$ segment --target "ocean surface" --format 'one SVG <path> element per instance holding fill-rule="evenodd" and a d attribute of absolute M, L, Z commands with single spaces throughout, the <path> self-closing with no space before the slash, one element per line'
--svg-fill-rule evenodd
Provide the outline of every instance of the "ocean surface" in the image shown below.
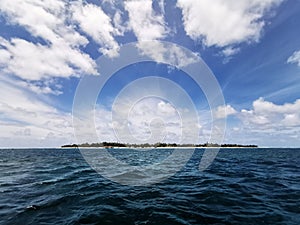
<path fill-rule="evenodd" d="M 196 149 L 193 155 L 184 168 L 171 177 L 156 184 L 137 187 L 122 185 L 105 178 L 93 170 L 84 159 L 79 150 L 73 149 L 0 149 L 0 224 L 116 224 L 157 224 L 161 225 L 174 224 L 288 224 L 300 225 L 300 149 L 241 149 L 221 149 L 217 157 L 207 170 L 201 172 L 197 169 L 204 149 Z M 139 152 L 128 149 L 111 149 L 110 153 L 121 160 L 125 160 L 130 164 L 158 161 L 172 153 L 171 149 L 159 149 L 143 152 Z"/>

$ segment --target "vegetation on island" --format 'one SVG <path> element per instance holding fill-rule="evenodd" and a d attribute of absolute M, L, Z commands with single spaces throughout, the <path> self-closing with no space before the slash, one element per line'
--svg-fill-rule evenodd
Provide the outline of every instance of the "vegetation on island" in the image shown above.
<path fill-rule="evenodd" d="M 256 148 L 259 146 L 251 144 L 250 145 L 234 144 L 218 144 L 214 143 L 194 144 L 186 144 L 166 143 L 160 143 L 151 144 L 147 143 L 141 144 L 127 144 L 115 142 L 101 142 L 99 143 L 92 143 L 74 144 L 64 145 L 60 147 L 65 148 L 69 148 L 90 147 L 96 147 L 111 148 L 118 147 L 139 148 L 149 148 L 154 147 L 152 148 L 167 147 L 191 147 L 200 148 L 211 147 L 232 148 L 239 147 Z"/>

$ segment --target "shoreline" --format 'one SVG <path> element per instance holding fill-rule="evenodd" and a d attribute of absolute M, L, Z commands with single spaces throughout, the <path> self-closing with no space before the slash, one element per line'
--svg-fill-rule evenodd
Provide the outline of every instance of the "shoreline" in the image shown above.
<path fill-rule="evenodd" d="M 194 149 L 217 149 L 215 148 L 222 149 L 268 149 L 273 149 L 271 148 L 278 149 L 300 149 L 300 147 L 269 147 L 263 146 L 265 147 L 155 147 L 147 147 L 143 148 L 133 147 L 134 148 L 128 147 L 115 147 L 111 148 L 97 147 L 0 147 L 0 150 L 27 150 L 51 149 L 61 150 L 62 149 L 138 149 L 136 150 L 145 149 Z"/>
<path fill-rule="evenodd" d="M 110 148 L 100 147 L 60 147 L 60 149 L 107 149 L 105 150 L 114 149 L 224 149 L 230 149 L 237 148 L 235 149 L 244 148 L 258 149 L 261 148 L 270 148 L 268 147 L 114 147 Z M 274 147 L 269 147 L 272 148 Z"/>

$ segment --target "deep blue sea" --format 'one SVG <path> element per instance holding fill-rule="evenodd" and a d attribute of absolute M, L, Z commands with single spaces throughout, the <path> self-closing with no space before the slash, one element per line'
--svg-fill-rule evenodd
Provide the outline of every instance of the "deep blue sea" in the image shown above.
<path fill-rule="evenodd" d="M 122 185 L 105 178 L 93 170 L 83 158 L 78 149 L 1 149 L 0 154 L 0 224 L 102 224 L 134 224 L 138 225 L 151 224 L 165 225 L 171 224 L 288 224 L 300 225 L 300 149 L 221 149 L 217 157 L 207 170 L 201 172 L 198 170 L 199 162 L 203 153 L 204 149 L 197 149 L 184 168 L 168 179 L 154 185 L 137 187 Z M 134 164 L 140 154 L 140 161 L 148 161 L 152 158 L 159 159 L 168 155 L 170 150 L 154 149 L 148 153 L 137 153 L 129 149 L 114 149 L 109 152 L 115 156 Z"/>

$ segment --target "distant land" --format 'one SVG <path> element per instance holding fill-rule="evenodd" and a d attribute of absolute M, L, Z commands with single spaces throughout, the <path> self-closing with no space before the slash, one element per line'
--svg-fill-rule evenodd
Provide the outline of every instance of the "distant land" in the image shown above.
<path fill-rule="evenodd" d="M 232 144 L 217 144 L 213 143 L 195 144 L 186 144 L 166 143 L 159 143 L 151 144 L 147 143 L 143 144 L 127 144 L 115 142 L 102 142 L 100 143 L 93 143 L 73 144 L 69 144 L 61 146 L 63 148 L 68 148 L 89 147 L 94 147 L 111 148 L 118 147 L 139 148 L 149 148 L 154 147 L 152 148 L 163 147 L 211 147 L 232 148 L 239 148 L 237 147 L 246 148 L 256 148 L 259 146 L 251 144 L 250 145 Z"/>

